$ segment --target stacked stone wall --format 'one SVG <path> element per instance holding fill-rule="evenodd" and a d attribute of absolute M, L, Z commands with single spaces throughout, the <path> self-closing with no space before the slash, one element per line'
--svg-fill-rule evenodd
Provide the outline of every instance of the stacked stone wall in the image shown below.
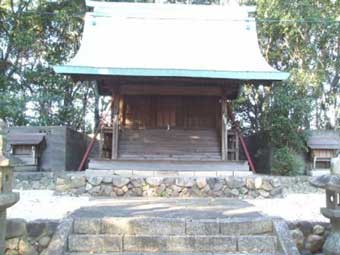
<path fill-rule="evenodd" d="M 15 173 L 14 178 L 14 189 L 25 190 L 55 190 L 59 194 L 99 196 L 120 197 L 209 197 L 230 197 L 246 199 L 259 198 L 271 198 L 280 197 L 290 193 L 318 193 L 324 191 L 313 187 L 308 183 L 311 177 L 305 176 L 288 177 L 257 175 L 244 176 L 194 177 L 179 176 L 175 177 L 146 177 L 134 175 L 130 176 L 110 175 L 86 175 L 85 173 L 67 172 L 39 172 L 37 173 Z"/>
<path fill-rule="evenodd" d="M 53 221 L 39 221 L 27 222 L 22 219 L 11 219 L 7 221 L 6 244 L 5 255 L 36 255 L 40 254 L 43 250 L 47 248 L 59 222 Z"/>
<path fill-rule="evenodd" d="M 293 222 L 288 223 L 292 238 L 295 242 L 297 247 L 302 254 L 318 254 L 322 252 L 322 248 L 324 244 L 327 237 L 331 230 L 331 224 L 322 222 L 321 223 L 315 222 L 311 222 L 301 221 L 299 222 Z"/>
<path fill-rule="evenodd" d="M 58 193 L 65 193 L 75 195 L 106 196 L 113 197 L 222 197 L 245 198 L 263 198 L 282 197 L 283 193 L 282 186 L 279 180 L 274 178 L 256 176 L 244 177 L 236 177 L 232 176 L 226 177 L 136 177 L 105 176 L 65 175 L 67 176 L 60 176 L 56 178 L 56 186 L 55 188 Z"/>

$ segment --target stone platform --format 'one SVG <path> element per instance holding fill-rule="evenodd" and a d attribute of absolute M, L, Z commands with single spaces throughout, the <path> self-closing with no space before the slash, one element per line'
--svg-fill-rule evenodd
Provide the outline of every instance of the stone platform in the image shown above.
<path fill-rule="evenodd" d="M 249 167 L 247 161 L 203 161 L 195 160 L 197 161 L 179 160 L 116 160 L 94 159 L 90 159 L 89 165 L 89 169 L 94 170 L 111 170 L 116 171 L 123 170 L 130 171 L 128 170 L 151 172 L 156 171 L 160 171 L 166 172 L 170 171 L 183 172 L 211 172 L 213 173 L 217 171 L 222 172 L 229 172 L 231 175 L 234 172 L 242 172 L 245 174 L 249 174 Z"/>
<path fill-rule="evenodd" d="M 258 217 L 262 215 L 255 207 L 247 202 L 237 199 L 215 198 L 139 198 L 131 198 L 127 199 L 123 199 L 115 200 L 114 206 L 111 199 L 101 199 L 97 206 L 84 207 L 77 210 L 70 215 L 73 217 L 82 217 L 86 218 L 97 217 L 152 217 L 175 218 L 209 219 L 236 217 Z"/>
<path fill-rule="evenodd" d="M 67 250 L 67 254 L 82 255 L 107 253 L 112 254 L 154 254 L 158 255 L 167 254 L 200 254 L 204 255 L 219 254 L 255 254 L 298 255 L 297 250 L 290 236 L 287 224 L 282 220 L 264 216 L 248 203 L 237 199 L 189 198 L 167 198 L 133 199 L 121 199 L 112 204 L 112 200 L 104 199 L 96 206 L 84 207 L 73 212 L 60 226 L 44 255 L 56 254 L 57 249 Z"/>

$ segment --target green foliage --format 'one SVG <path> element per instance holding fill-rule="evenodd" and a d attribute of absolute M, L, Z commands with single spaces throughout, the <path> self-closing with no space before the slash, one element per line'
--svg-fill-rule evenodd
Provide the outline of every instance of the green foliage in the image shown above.
<path fill-rule="evenodd" d="M 273 154 L 272 169 L 272 173 L 277 175 L 292 176 L 302 174 L 304 173 L 304 163 L 302 159 L 298 157 L 298 156 L 295 151 L 294 151 L 287 147 L 283 147 L 274 150 Z"/>
<path fill-rule="evenodd" d="M 338 129 L 340 117 L 340 86 L 339 82 L 340 68 L 340 24 L 339 20 L 340 8 L 340 1 L 316 0 L 294 0 L 290 1 L 272 0 L 256 0 L 257 8 L 256 16 L 260 47 L 264 56 L 271 65 L 277 69 L 290 72 L 290 77 L 288 81 L 281 83 L 277 82 L 272 86 L 254 86 L 250 84 L 245 85 L 240 97 L 236 103 L 236 109 L 245 133 L 250 134 L 265 132 L 269 137 L 270 144 L 274 149 L 274 157 L 273 172 L 284 174 L 293 174 L 298 162 L 294 155 L 306 150 L 306 130 L 313 128 L 327 128 Z"/>
<path fill-rule="evenodd" d="M 161 191 L 159 195 L 161 197 L 169 197 L 169 194 L 165 191 Z"/>
<path fill-rule="evenodd" d="M 306 122 L 309 118 L 311 110 L 311 101 L 310 97 L 306 96 L 303 91 L 296 88 L 296 86 L 288 81 L 287 83 L 279 84 L 273 86 L 269 116 L 271 123 L 271 143 L 276 147 L 286 146 L 299 152 L 306 150 L 305 142 L 306 138 L 304 130 Z"/>
<path fill-rule="evenodd" d="M 258 31 L 262 52 L 271 65 L 280 70 L 285 70 L 291 73 L 289 82 L 295 85 L 301 96 L 311 98 L 311 105 L 314 110 L 305 125 L 307 129 L 311 120 L 315 121 L 316 128 L 323 128 L 329 126 L 335 128 L 339 128 L 339 123 L 331 119 L 339 119 L 339 109 L 340 86 L 339 82 L 340 74 L 340 24 L 339 19 L 340 11 L 340 1 L 318 0 L 294 0 L 290 1 L 272 0 L 258 0 L 257 5 Z M 261 20 L 272 20 L 276 22 L 261 22 Z"/>
<path fill-rule="evenodd" d="M 56 64 L 62 63 L 74 55 L 78 48 L 83 26 L 82 16 L 85 11 L 84 1 L 79 0 L 73 1 L 60 0 L 56 1 L 42 0 L 38 1 L 28 0 L 8 1 L 0 1 L 0 112 L 0 118 L 5 118 L 11 125 L 66 125 L 85 130 L 85 116 L 93 111 L 93 105 L 94 85 L 89 83 L 85 86 L 79 83 L 75 84 L 68 78 L 54 73 L 51 67 Z"/>
<path fill-rule="evenodd" d="M 272 86 L 263 86 L 257 87 L 250 85 L 245 86 L 241 95 L 235 102 L 236 110 L 237 111 L 244 129 L 244 133 L 248 134 L 261 133 L 265 132 L 269 137 L 269 143 L 275 147 L 287 146 L 297 151 L 303 151 L 306 149 L 305 144 L 305 136 L 304 127 L 309 118 L 311 110 L 311 98 L 307 96 L 294 85 L 290 81 L 277 83 Z"/>

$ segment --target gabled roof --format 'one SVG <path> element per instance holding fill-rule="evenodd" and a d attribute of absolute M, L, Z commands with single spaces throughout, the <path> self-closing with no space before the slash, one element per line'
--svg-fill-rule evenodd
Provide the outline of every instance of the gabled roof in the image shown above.
<path fill-rule="evenodd" d="M 307 141 L 307 146 L 312 149 L 332 149 L 336 150 L 339 149 L 340 151 L 340 136 L 338 133 L 330 131 L 329 132 L 325 131 L 320 131 L 316 132 L 312 132 Z"/>
<path fill-rule="evenodd" d="M 76 75 L 146 76 L 171 77 L 212 78 L 247 80 L 282 80 L 288 77 L 288 73 L 277 71 L 268 64 L 261 54 L 258 43 L 255 20 L 248 17 L 248 11 L 238 6 L 210 6 L 132 3 L 112 3 L 87 1 L 88 5 L 94 6 L 94 11 L 86 13 L 84 30 L 80 49 L 74 58 L 65 65 L 53 67 L 57 73 Z"/>
<path fill-rule="evenodd" d="M 44 140 L 45 134 L 39 133 L 10 133 L 7 138 L 10 145 L 37 145 L 41 144 Z"/>

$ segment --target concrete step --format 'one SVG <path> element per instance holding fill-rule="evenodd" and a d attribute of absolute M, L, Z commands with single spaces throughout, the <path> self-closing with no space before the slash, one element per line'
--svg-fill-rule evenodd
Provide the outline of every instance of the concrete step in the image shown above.
<path fill-rule="evenodd" d="M 119 235 L 97 234 L 87 235 L 71 234 L 68 239 L 68 250 L 71 252 L 89 252 L 93 253 L 120 252 L 147 252 L 151 253 L 174 252 L 183 253 L 181 252 L 216 253 L 274 253 L 278 250 L 277 239 L 275 236 L 267 235 L 238 236 L 226 235 Z"/>
<path fill-rule="evenodd" d="M 105 218 L 75 218 L 73 226 L 73 234 L 99 234 L 122 235 L 209 235 L 255 235 L 273 233 L 273 223 L 271 219 L 263 217 L 253 218 L 234 218 L 212 219 L 197 219 L 175 218 L 152 218 L 130 217 L 109 217 Z"/>

